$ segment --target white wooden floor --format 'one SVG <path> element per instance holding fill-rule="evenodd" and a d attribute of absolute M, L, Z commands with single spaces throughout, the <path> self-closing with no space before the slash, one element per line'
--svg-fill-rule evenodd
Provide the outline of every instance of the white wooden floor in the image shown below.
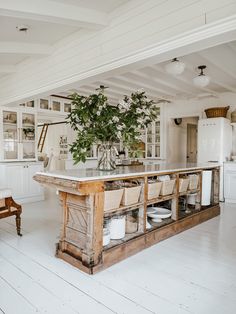
<path fill-rule="evenodd" d="M 157 313 L 166 314 L 188 313 L 205 314 L 236 314 L 236 205 L 222 206 L 222 215 L 218 217 L 156 245 L 96 275 L 92 276 L 85 274 L 61 260 L 54 257 L 55 245 L 59 231 L 60 208 L 57 199 L 24 205 L 23 222 L 23 238 L 16 236 L 14 218 L 0 220 L 0 313 L 25 314 L 32 313 L 69 314 L 73 313 L 102 314 L 116 313 L 139 314 Z"/>

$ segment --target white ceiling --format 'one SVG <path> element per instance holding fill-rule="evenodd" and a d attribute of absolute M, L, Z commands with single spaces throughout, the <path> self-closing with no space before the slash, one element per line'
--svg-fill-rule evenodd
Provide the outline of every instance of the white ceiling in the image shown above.
<path fill-rule="evenodd" d="M 57 2 L 74 5 L 90 9 L 104 12 L 109 13 L 114 10 L 121 5 L 129 1 L 127 0 L 83 0 L 53 0 L 51 1 Z"/>
<path fill-rule="evenodd" d="M 60 94 L 67 95 L 76 92 L 87 95 L 93 92 L 100 85 L 105 85 L 110 88 L 105 90 L 112 103 L 117 103 L 125 94 L 129 94 L 133 91 L 143 88 L 149 97 L 157 101 L 161 98 L 172 101 L 177 98 L 189 99 L 194 98 L 218 97 L 220 93 L 231 92 L 236 92 L 236 41 L 204 50 L 184 56 L 176 56 L 187 65 L 183 74 L 177 76 L 173 76 L 165 72 L 165 62 L 159 64 L 155 64 L 127 72 L 123 72 L 122 74 L 108 77 L 100 81 L 94 81 L 91 85 L 79 86 L 74 89 L 64 91 Z M 197 68 L 200 65 L 207 65 L 206 73 L 211 77 L 210 84 L 204 88 L 198 88 L 193 85 L 192 81 L 193 77 L 197 76 L 199 72 Z"/>
<path fill-rule="evenodd" d="M 0 77 L 9 73 L 15 72 L 13 66 L 23 61 L 27 58 L 38 58 L 50 54 L 52 45 L 74 32 L 80 30 L 81 28 L 86 29 L 98 30 L 108 25 L 108 14 L 129 0 L 42 0 L 25 0 L 24 1 L 15 0 L 9 1 L 0 1 Z M 26 33 L 19 32 L 16 27 L 20 25 L 25 25 L 29 28 Z M 40 50 L 40 55 L 35 52 Z"/>

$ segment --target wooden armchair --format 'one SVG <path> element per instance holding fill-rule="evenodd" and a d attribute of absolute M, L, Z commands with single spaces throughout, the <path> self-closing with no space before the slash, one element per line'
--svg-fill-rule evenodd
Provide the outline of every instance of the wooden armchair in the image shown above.
<path fill-rule="evenodd" d="M 22 236 L 21 231 L 21 218 L 20 216 L 22 212 L 22 208 L 21 205 L 17 204 L 12 198 L 12 194 L 10 189 L 1 189 L 0 187 L 0 219 L 11 216 L 15 215 L 16 217 L 16 224 L 17 234 L 20 236 Z"/>

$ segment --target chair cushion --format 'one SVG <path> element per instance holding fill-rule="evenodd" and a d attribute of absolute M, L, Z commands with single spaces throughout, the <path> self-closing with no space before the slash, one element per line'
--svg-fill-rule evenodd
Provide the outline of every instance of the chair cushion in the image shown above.
<path fill-rule="evenodd" d="M 10 189 L 4 188 L 0 188 L 0 199 L 4 199 L 5 198 L 13 196 L 12 195 L 12 193 Z"/>

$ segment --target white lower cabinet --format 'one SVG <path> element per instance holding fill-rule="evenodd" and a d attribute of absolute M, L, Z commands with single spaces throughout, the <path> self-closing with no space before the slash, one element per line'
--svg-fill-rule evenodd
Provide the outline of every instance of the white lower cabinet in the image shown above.
<path fill-rule="evenodd" d="M 225 202 L 232 203 L 236 203 L 236 163 L 232 162 L 227 162 L 229 163 L 224 163 L 224 194 Z"/>
<path fill-rule="evenodd" d="M 0 186 L 10 188 L 12 191 L 12 195 L 15 200 L 20 203 L 27 203 L 32 202 L 39 201 L 44 199 L 44 190 L 40 184 L 34 181 L 33 177 L 35 173 L 39 171 L 43 171 L 43 163 L 34 162 L 30 163 L 23 162 L 21 163 L 0 163 Z"/>

